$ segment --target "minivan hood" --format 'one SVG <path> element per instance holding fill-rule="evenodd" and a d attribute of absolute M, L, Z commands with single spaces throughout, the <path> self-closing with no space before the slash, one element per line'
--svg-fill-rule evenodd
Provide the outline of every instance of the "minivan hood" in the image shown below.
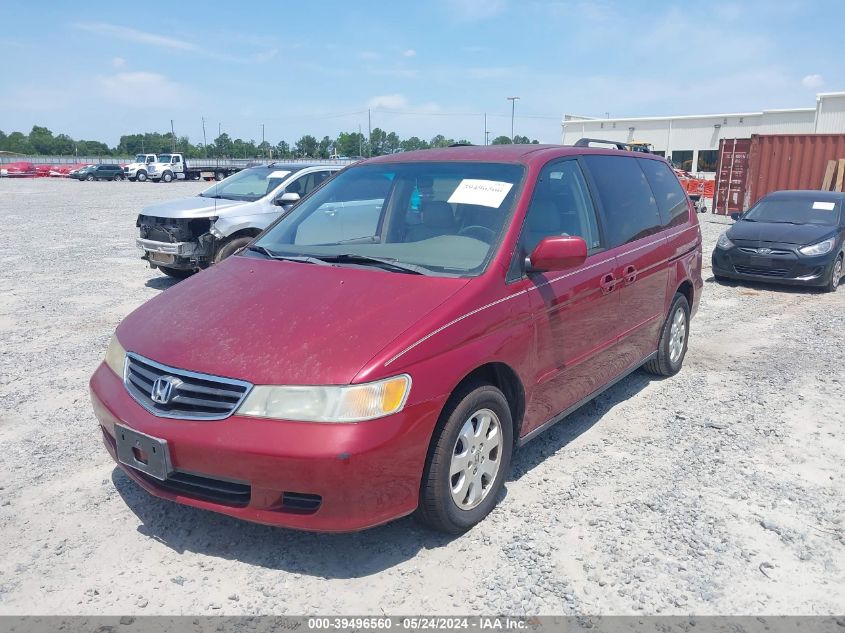
<path fill-rule="evenodd" d="M 148 216 L 166 218 L 194 218 L 216 216 L 221 209 L 252 203 L 247 201 L 208 198 L 200 196 L 189 197 L 143 207 L 142 214 Z"/>
<path fill-rule="evenodd" d="M 348 384 L 379 351 L 467 284 L 467 279 L 409 275 L 380 270 L 265 260 L 235 256 L 165 291 L 130 314 L 117 329 L 118 338 L 126 350 L 173 367 L 262 384 L 300 385 L 315 384 Z"/>
<path fill-rule="evenodd" d="M 728 230 L 728 237 L 732 240 L 739 240 L 745 242 L 759 242 L 789 244 L 802 246 L 814 243 L 821 240 L 835 231 L 835 227 L 812 224 L 795 225 L 791 224 L 744 221 L 740 220 Z"/>

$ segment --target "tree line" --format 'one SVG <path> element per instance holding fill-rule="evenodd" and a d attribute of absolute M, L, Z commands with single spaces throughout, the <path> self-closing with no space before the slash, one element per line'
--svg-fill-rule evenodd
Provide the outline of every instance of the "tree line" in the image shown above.
<path fill-rule="evenodd" d="M 187 136 L 176 137 L 171 133 L 152 132 L 123 135 L 116 147 L 109 147 L 105 142 L 75 139 L 66 134 L 55 134 L 44 126 L 33 126 L 29 134 L 14 132 L 7 134 L 0 129 L 0 150 L 26 155 L 87 156 L 129 156 L 139 153 L 164 153 L 177 151 L 190 158 L 317 158 L 375 156 L 401 151 L 445 147 L 456 143 L 471 144 L 464 139 L 455 140 L 439 134 L 428 140 L 413 136 L 402 140 L 396 133 L 374 128 L 368 137 L 360 132 L 341 132 L 335 139 L 325 135 L 320 141 L 314 136 L 306 134 L 292 144 L 282 140 L 274 145 L 268 142 L 258 143 L 254 140 L 233 139 L 226 133 L 221 134 L 208 144 L 193 144 Z M 512 141 L 521 144 L 538 144 L 538 140 L 518 135 Z M 510 144 L 512 140 L 506 136 L 497 136 L 491 144 Z"/>

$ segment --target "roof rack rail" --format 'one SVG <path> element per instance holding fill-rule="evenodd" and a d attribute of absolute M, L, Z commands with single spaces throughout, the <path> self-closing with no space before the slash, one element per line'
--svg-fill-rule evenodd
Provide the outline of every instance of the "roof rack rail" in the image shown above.
<path fill-rule="evenodd" d="M 574 147 L 590 147 L 592 143 L 608 145 L 612 145 L 617 149 L 627 151 L 629 148 L 627 143 L 593 138 L 581 138 L 574 143 Z"/>

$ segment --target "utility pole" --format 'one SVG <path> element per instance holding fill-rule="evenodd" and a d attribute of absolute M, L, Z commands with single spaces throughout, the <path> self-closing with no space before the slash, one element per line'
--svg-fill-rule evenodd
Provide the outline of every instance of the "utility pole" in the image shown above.
<path fill-rule="evenodd" d="M 262 150 L 264 153 L 266 159 L 266 149 L 264 145 L 265 141 L 265 126 L 262 122 L 261 128 L 262 126 Z"/>
<path fill-rule="evenodd" d="M 372 157 L 372 153 L 371 134 L 372 130 L 371 123 L 371 111 L 372 110 L 368 109 L 368 157 Z"/>
<path fill-rule="evenodd" d="M 173 148 L 172 150 L 175 154 L 176 148 L 176 140 L 174 126 L 173 120 L 171 118 L 171 124 L 172 142 Z"/>
<path fill-rule="evenodd" d="M 510 100 L 512 104 L 511 131 L 511 142 L 514 143 L 514 127 L 515 105 L 515 101 L 521 98 L 517 96 L 512 96 L 507 98 L 507 100 Z"/>
<path fill-rule="evenodd" d="M 218 137 L 217 152 L 218 164 L 221 157 L 221 149 L 219 145 L 219 140 L 222 135 L 221 130 L 221 125 L 222 125 L 219 121 L 218 126 Z"/>
<path fill-rule="evenodd" d="M 489 132 L 487 126 L 487 114 L 485 111 L 484 116 L 484 146 L 488 145 Z"/>
<path fill-rule="evenodd" d="M 203 146 L 204 144 L 204 152 L 205 158 L 208 158 L 207 149 L 207 143 L 206 132 L 204 116 L 202 118 L 203 137 L 204 141 Z"/>
<path fill-rule="evenodd" d="M 363 157 L 363 137 L 360 123 L 359 125 L 359 156 Z"/>

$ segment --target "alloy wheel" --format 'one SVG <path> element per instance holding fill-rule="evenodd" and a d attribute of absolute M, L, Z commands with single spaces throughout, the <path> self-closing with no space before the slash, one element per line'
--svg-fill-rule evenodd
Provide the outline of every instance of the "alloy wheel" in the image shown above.
<path fill-rule="evenodd" d="M 673 365 L 679 361 L 683 352 L 686 335 L 686 315 L 684 310 L 678 306 L 673 317 L 670 329 L 669 346 L 669 354 L 670 360 Z"/>
<path fill-rule="evenodd" d="M 491 409 L 481 409 L 472 414 L 462 426 L 454 446 L 450 466 L 450 489 L 453 501 L 461 510 L 470 510 L 478 506 L 484 499 L 492 488 L 500 469 L 502 453 L 502 432 L 500 419 Z"/>

